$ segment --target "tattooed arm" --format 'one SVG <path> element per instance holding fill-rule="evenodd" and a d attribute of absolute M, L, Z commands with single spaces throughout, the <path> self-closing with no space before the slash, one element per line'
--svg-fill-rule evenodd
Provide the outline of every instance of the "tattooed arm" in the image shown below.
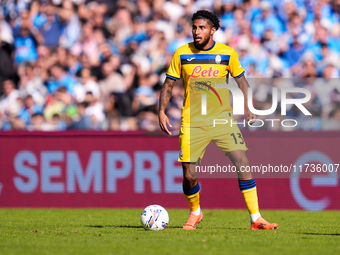
<path fill-rule="evenodd" d="M 171 127 L 172 127 L 170 123 L 168 118 L 165 113 L 165 110 L 169 102 L 172 95 L 172 89 L 176 81 L 167 77 L 163 85 L 160 96 L 159 101 L 159 113 L 158 115 L 159 119 L 159 123 L 161 130 L 169 135 L 171 135 L 171 133 L 168 129 L 166 125 L 167 124 Z"/>

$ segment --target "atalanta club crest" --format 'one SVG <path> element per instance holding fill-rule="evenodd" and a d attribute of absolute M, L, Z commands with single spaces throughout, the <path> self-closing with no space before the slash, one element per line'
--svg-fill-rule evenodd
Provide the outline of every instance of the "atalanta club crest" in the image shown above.
<path fill-rule="evenodd" d="M 215 62 L 218 64 L 222 63 L 221 62 L 221 56 L 219 55 L 218 54 L 215 58 Z"/>

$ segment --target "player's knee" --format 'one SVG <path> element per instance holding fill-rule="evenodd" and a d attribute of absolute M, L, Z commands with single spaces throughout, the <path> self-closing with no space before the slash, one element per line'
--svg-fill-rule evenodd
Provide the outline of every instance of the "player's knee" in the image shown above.
<path fill-rule="evenodd" d="M 247 157 L 243 156 L 245 157 L 240 157 L 240 158 L 236 160 L 235 164 L 237 168 L 240 168 L 242 166 L 247 166 L 249 165 L 249 161 L 248 161 Z"/>
<path fill-rule="evenodd" d="M 197 181 L 197 177 L 192 175 L 190 172 L 191 171 L 189 171 L 185 173 L 183 177 L 184 177 L 185 181 L 190 182 L 195 182 Z"/>

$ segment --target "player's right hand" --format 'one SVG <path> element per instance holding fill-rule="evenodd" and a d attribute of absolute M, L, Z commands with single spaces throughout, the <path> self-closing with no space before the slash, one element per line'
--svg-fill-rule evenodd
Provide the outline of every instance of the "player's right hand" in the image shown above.
<path fill-rule="evenodd" d="M 166 134 L 171 135 L 171 133 L 168 129 L 166 125 L 170 126 L 171 128 L 172 126 L 168 118 L 164 112 L 165 111 L 160 111 L 158 116 L 159 118 L 159 122 L 160 128 L 161 128 L 163 132 L 168 133 Z"/>

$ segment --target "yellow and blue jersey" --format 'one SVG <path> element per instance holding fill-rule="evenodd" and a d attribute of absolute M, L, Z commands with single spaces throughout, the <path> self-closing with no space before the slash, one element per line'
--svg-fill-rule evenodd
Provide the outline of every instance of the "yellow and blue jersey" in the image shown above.
<path fill-rule="evenodd" d="M 225 88 L 215 88 L 215 84 L 226 84 L 230 73 L 234 78 L 238 78 L 244 75 L 244 70 L 239 61 L 238 56 L 234 49 L 224 44 L 214 42 L 211 48 L 204 50 L 197 50 L 193 43 L 189 43 L 177 49 L 173 56 L 171 64 L 167 72 L 167 77 L 177 80 L 182 77 L 184 82 L 185 93 L 182 111 L 182 126 L 189 126 L 194 127 L 211 125 L 214 119 L 223 119 L 230 118 L 232 109 L 230 105 L 229 94 L 229 90 Z M 202 94 L 207 94 L 207 115 L 201 115 L 201 102 Z"/>

